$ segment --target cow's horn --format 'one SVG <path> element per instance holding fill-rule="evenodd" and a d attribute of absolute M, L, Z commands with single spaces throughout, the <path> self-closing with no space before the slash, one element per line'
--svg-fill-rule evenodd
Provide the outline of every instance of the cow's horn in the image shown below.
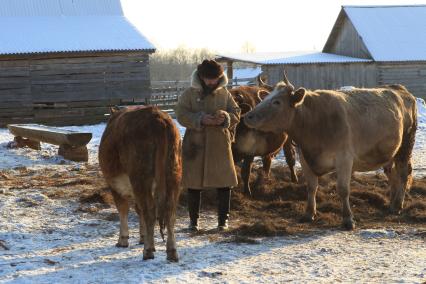
<path fill-rule="evenodd" d="M 294 87 L 289 81 L 287 77 L 287 74 L 285 70 L 283 70 L 283 79 L 286 85 L 293 88 L 294 90 Z"/>
<path fill-rule="evenodd" d="M 260 87 L 262 87 L 268 90 L 273 90 L 273 87 L 265 83 L 262 79 L 261 75 L 259 74 L 257 77 L 257 85 Z"/>

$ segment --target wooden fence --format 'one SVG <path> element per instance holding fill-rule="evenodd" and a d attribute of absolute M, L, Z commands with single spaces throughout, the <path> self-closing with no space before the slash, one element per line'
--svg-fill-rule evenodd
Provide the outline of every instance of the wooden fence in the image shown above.
<path fill-rule="evenodd" d="M 168 112 L 172 117 L 175 117 L 174 108 L 177 102 L 178 98 L 190 85 L 190 81 L 153 81 L 151 91 L 152 89 L 151 97 L 145 102 L 148 104 L 155 105 L 164 111 Z M 228 88 L 237 87 L 243 85 L 254 85 L 255 78 L 237 78 L 229 81 Z"/>

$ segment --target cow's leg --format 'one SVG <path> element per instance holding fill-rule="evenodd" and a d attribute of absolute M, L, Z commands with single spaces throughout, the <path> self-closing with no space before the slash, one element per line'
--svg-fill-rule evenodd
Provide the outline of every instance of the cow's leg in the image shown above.
<path fill-rule="evenodd" d="M 142 209 L 142 216 L 143 214 L 145 228 L 144 233 L 144 246 L 143 259 L 145 260 L 154 258 L 155 247 L 154 242 L 154 230 L 156 218 L 156 204 L 154 198 L 154 193 L 156 189 L 156 184 L 153 177 L 147 177 L 146 175 L 142 181 L 139 173 L 139 175 L 134 176 L 137 177 L 130 180 L 135 191 L 135 201 L 138 207 Z"/>
<path fill-rule="evenodd" d="M 179 201 L 180 189 L 180 174 L 176 172 L 173 163 L 169 163 L 166 167 L 166 182 L 164 186 L 164 196 L 163 205 L 166 209 L 164 213 L 165 222 L 167 230 L 167 241 L 166 246 L 167 260 L 173 262 L 178 262 L 178 257 L 176 241 L 174 227 L 175 227 L 176 213 L 176 208 Z M 179 161 L 177 156 L 175 162 L 177 166 L 180 161 Z"/>
<path fill-rule="evenodd" d="M 286 161 L 287 165 L 289 166 L 291 177 L 291 181 L 297 184 L 298 180 L 295 169 L 296 155 L 295 147 L 293 146 L 291 142 L 292 142 L 291 139 L 287 139 L 283 147 L 284 154 Z"/>
<path fill-rule="evenodd" d="M 142 210 L 136 203 L 135 209 L 138 215 L 139 219 L 139 231 L 140 235 L 139 244 L 144 244 L 144 236 L 145 228 L 143 214 Z"/>
<path fill-rule="evenodd" d="M 174 262 L 178 262 L 178 256 L 177 251 L 176 240 L 174 231 L 175 221 L 175 214 L 171 215 L 173 216 L 168 216 L 167 221 L 166 219 L 167 235 L 166 251 L 167 253 L 167 260 Z M 176 210 L 172 210 L 170 212 L 174 211 Z"/>
<path fill-rule="evenodd" d="M 405 193 L 411 185 L 412 179 L 412 166 L 411 159 L 408 163 L 404 163 L 400 161 L 395 161 L 395 165 L 392 169 L 390 181 L 391 196 L 390 201 L 390 210 L 394 213 L 399 214 L 402 210 L 405 197 Z"/>
<path fill-rule="evenodd" d="M 271 168 L 272 156 L 272 155 L 262 156 L 262 161 L 263 169 L 262 174 L 260 178 L 260 182 L 263 183 L 265 178 L 269 180 Z"/>
<path fill-rule="evenodd" d="M 124 198 L 119 194 L 112 190 L 112 194 L 114 199 L 115 204 L 119 214 L 120 224 L 120 230 L 119 237 L 118 241 L 116 245 L 118 247 L 128 247 L 129 243 L 128 242 L 129 237 L 128 222 L 129 203 L 127 199 Z"/>
<path fill-rule="evenodd" d="M 390 185 L 391 177 L 392 169 L 394 164 L 392 160 L 391 162 L 390 162 L 383 167 L 384 173 L 387 177 L 389 183 Z"/>
<path fill-rule="evenodd" d="M 346 156 L 338 157 L 336 159 L 337 186 L 337 190 L 341 200 L 342 204 L 342 218 L 343 216 L 342 224 L 345 229 L 350 230 L 355 229 L 355 223 L 353 219 L 353 215 L 350 206 L 349 198 L 350 192 L 350 181 L 352 173 L 352 168 L 353 162 L 352 158 Z"/>
<path fill-rule="evenodd" d="M 244 186 L 244 193 L 248 195 L 252 195 L 249 182 L 250 172 L 251 174 L 252 165 L 254 158 L 255 157 L 249 156 L 249 157 L 245 157 L 244 160 L 243 165 L 241 169 L 241 175 L 243 180 Z"/>
<path fill-rule="evenodd" d="M 307 199 L 307 203 L 305 211 L 305 215 L 301 218 L 301 222 L 311 222 L 315 219 L 316 213 L 316 194 L 318 186 L 318 176 L 315 175 L 310 168 L 306 162 L 303 157 L 303 155 L 300 155 L 302 169 L 307 185 L 307 192 L 308 194 Z"/>

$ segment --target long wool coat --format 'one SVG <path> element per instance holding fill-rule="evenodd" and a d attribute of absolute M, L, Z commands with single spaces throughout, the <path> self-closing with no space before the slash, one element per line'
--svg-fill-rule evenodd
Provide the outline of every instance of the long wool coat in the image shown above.
<path fill-rule="evenodd" d="M 217 88 L 213 93 L 206 95 L 203 94 L 200 80 L 196 70 L 192 75 L 191 86 L 180 96 L 175 110 L 178 122 L 186 128 L 183 143 L 182 153 L 183 159 L 183 175 L 182 184 L 184 188 L 201 189 L 212 188 L 231 187 L 237 185 L 237 179 L 232 155 L 231 146 L 233 139 L 235 126 L 239 121 L 240 109 L 233 99 L 231 95 L 226 89 L 228 80 L 225 74 L 220 80 Z M 224 124 L 220 126 L 202 126 L 201 121 L 204 114 L 214 114 L 220 112 L 224 113 L 226 118 Z"/>

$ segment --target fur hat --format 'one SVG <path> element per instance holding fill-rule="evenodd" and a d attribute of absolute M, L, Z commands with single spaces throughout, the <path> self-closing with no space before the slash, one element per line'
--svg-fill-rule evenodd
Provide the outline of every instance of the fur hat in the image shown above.
<path fill-rule="evenodd" d="M 198 65 L 197 70 L 200 77 L 204 78 L 213 79 L 218 78 L 222 76 L 224 70 L 222 66 L 214 60 L 209 60 L 205 59 L 202 63 Z"/>

